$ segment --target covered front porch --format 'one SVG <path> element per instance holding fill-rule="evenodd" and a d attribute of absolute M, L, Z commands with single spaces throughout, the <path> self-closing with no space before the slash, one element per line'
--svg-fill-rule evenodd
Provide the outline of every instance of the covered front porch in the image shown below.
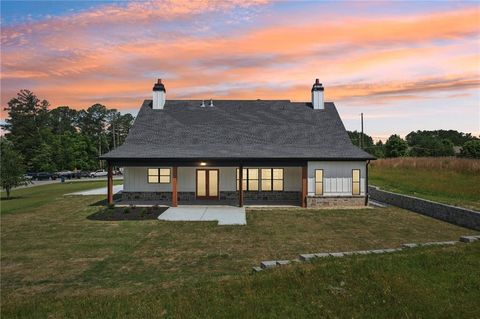
<path fill-rule="evenodd" d="M 241 165 L 235 166 L 216 163 L 198 162 L 196 166 L 180 165 L 166 165 L 124 166 L 124 187 L 120 200 L 115 203 L 126 205 L 164 205 L 174 207 L 185 205 L 223 205 L 236 206 L 253 205 L 300 206 L 305 207 L 307 192 L 307 166 L 269 165 Z M 109 163 L 108 189 L 111 189 L 111 172 L 113 163 Z M 108 202 L 113 204 L 113 196 L 108 191 Z"/>
<path fill-rule="evenodd" d="M 195 205 L 264 206 L 294 206 L 309 207 L 340 206 L 345 207 L 366 205 L 367 163 L 363 161 L 262 161 L 243 163 L 222 162 L 212 161 L 164 163 L 124 163 L 124 186 L 120 203 L 126 205 L 162 205 L 174 207 L 181 205 Z M 112 182 L 111 173 L 113 163 L 109 163 L 109 204 L 114 202 L 110 191 Z"/>

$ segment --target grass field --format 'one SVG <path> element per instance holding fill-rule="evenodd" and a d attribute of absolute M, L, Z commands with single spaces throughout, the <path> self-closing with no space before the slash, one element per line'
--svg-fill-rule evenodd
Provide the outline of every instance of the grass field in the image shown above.
<path fill-rule="evenodd" d="M 478 281 L 471 281 L 467 275 L 460 284 L 457 277 L 479 265 L 478 248 L 450 248 L 450 262 L 443 269 L 440 262 L 443 253 L 436 253 L 437 249 L 401 254 L 396 257 L 378 256 L 327 262 L 327 266 L 299 268 L 252 277 L 244 275 L 262 260 L 295 258 L 299 253 L 394 247 L 406 242 L 422 242 L 438 240 L 456 240 L 459 236 L 479 233 L 396 208 L 344 210 L 252 210 L 247 213 L 248 226 L 218 226 L 214 223 L 139 221 L 106 222 L 87 220 L 87 216 L 97 211 L 102 196 L 61 196 L 74 191 L 99 187 L 96 183 L 76 182 L 59 189 L 57 184 L 19 190 L 21 198 L 2 202 L 1 235 L 2 318 L 67 317 L 75 318 L 156 317 L 164 314 L 168 317 L 228 317 L 237 311 L 245 317 L 251 313 L 282 318 L 280 310 L 292 314 L 305 309 L 301 306 L 307 304 L 305 315 L 324 309 L 334 316 L 342 315 L 333 308 L 340 297 L 346 306 L 345 312 L 357 307 L 360 315 L 373 308 L 372 302 L 381 302 L 380 296 L 388 296 L 385 307 L 399 302 L 408 314 L 418 310 L 427 311 L 428 294 L 436 287 L 454 289 L 457 283 L 466 303 L 471 297 L 471 288 L 478 295 Z M 422 277 L 426 272 L 439 267 L 444 270 L 432 273 L 412 295 L 426 293 L 416 305 L 407 293 L 415 282 L 405 282 L 401 292 L 388 290 L 394 288 L 402 276 Z M 333 273 L 350 275 L 348 282 L 354 285 L 346 294 L 336 288 Z M 456 296 L 452 301 L 451 313 L 460 307 Z M 446 292 L 438 291 L 433 298 L 442 299 Z M 431 254 L 433 259 L 429 263 L 422 254 Z M 308 287 L 298 291 L 303 279 Z M 296 303 L 302 294 L 305 298 L 304 303 Z M 373 281 L 369 281 L 374 273 L 380 274 Z M 459 256 L 469 261 L 464 265 Z M 448 276 L 449 266 L 455 271 Z M 372 266 L 364 268 L 362 262 Z"/>
<path fill-rule="evenodd" d="M 106 187 L 106 181 L 104 181 L 72 182 L 58 183 L 45 185 L 35 186 L 17 189 L 13 189 L 10 194 L 11 198 L 10 200 L 4 200 L 5 192 L 0 192 L 2 199 L 0 209 L 1 214 L 8 214 L 17 211 L 23 211 L 40 206 L 53 201 L 57 198 L 61 198 L 65 194 L 86 190 L 97 188 Z M 122 180 L 114 180 L 115 185 L 124 183 Z"/>
<path fill-rule="evenodd" d="M 366 318 L 477 318 L 480 311 L 480 243 L 468 244 L 459 244 L 455 247 L 415 249 L 389 255 L 353 256 L 340 259 L 326 259 L 315 263 L 292 266 L 252 275 L 239 275 L 221 281 L 204 283 L 186 287 L 165 289 L 158 286 L 146 291 L 132 288 L 132 294 L 104 293 L 93 295 L 61 296 L 37 295 L 21 303 L 6 303 L 1 310 L 4 318 L 160 318 Z"/>
<path fill-rule="evenodd" d="M 476 160 L 444 158 L 402 158 L 398 159 L 383 159 L 372 162 L 369 172 L 369 183 L 380 187 L 383 189 L 424 198 L 431 200 L 472 209 L 480 211 L 480 160 Z"/>

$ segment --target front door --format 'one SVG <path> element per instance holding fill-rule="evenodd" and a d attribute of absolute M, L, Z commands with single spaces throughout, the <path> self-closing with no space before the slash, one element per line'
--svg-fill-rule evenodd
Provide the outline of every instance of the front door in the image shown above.
<path fill-rule="evenodd" d="M 219 199 L 219 169 L 197 169 L 196 174 L 196 195 L 197 199 Z"/>

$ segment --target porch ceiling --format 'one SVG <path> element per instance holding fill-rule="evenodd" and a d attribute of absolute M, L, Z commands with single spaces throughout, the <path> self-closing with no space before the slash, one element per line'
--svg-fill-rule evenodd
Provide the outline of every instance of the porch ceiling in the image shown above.
<path fill-rule="evenodd" d="M 167 166 L 190 167 L 233 167 L 243 166 L 270 167 L 274 166 L 291 167 L 299 167 L 307 165 L 307 160 L 289 159 L 213 159 L 181 159 L 183 158 L 175 159 L 130 159 L 126 158 L 124 159 L 109 159 L 108 162 L 114 165 L 121 166 L 139 167 L 154 166 Z"/>

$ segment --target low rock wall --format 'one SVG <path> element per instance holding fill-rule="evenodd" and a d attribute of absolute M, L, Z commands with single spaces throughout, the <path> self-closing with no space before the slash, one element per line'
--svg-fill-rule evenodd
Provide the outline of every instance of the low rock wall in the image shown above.
<path fill-rule="evenodd" d="M 373 186 L 369 186 L 369 194 L 371 199 L 415 212 L 441 220 L 460 226 L 461 226 L 476 230 L 480 230 L 480 212 L 458 207 L 439 203 L 411 196 L 385 191 Z"/>

